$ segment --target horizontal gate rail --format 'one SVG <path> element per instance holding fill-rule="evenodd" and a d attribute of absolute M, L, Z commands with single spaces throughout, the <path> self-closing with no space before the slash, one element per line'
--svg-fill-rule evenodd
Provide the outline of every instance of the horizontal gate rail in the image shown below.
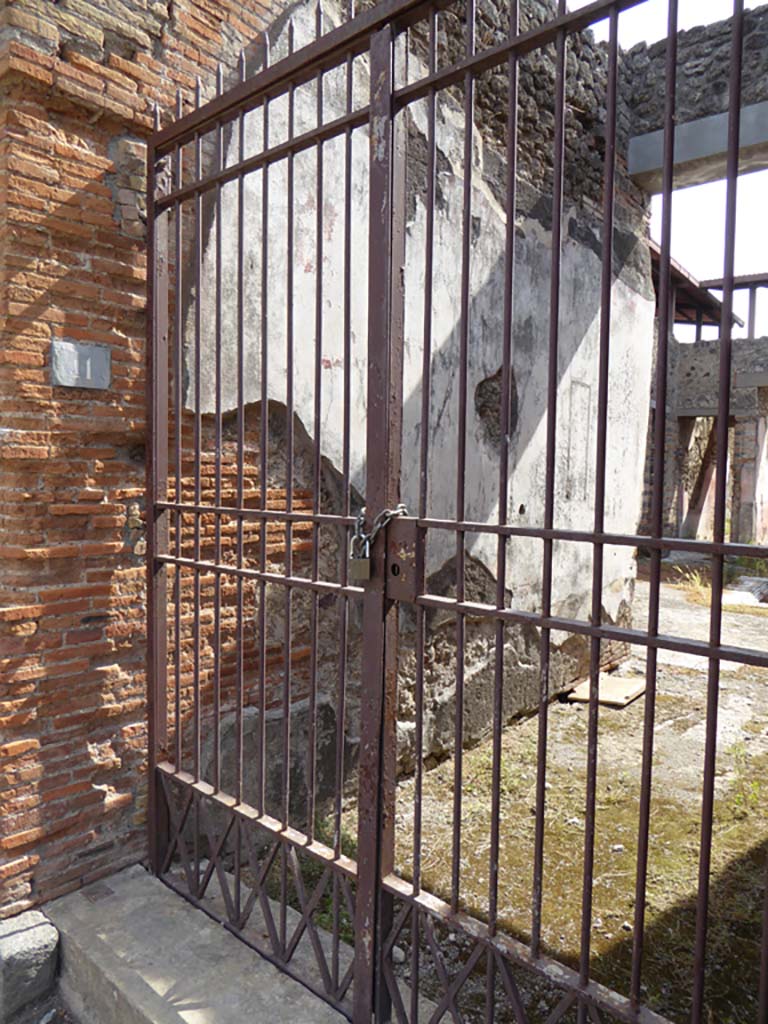
<path fill-rule="evenodd" d="M 156 155 L 160 157 L 194 138 L 202 129 L 209 130 L 218 123 L 234 118 L 241 111 L 257 105 L 262 98 L 271 100 L 293 87 L 306 83 L 319 73 L 337 67 L 349 57 L 365 52 L 372 35 L 383 26 L 390 24 L 399 32 L 422 19 L 431 10 L 447 6 L 450 0 L 427 2 L 423 0 L 383 0 L 373 7 L 299 51 L 264 69 L 256 76 L 186 115 L 157 133 L 153 142 Z M 614 8 L 622 11 L 636 7 L 648 0 L 597 0 L 577 11 L 560 15 L 504 44 L 459 62 L 410 86 L 394 90 L 393 99 L 397 107 L 428 93 L 431 88 L 442 88 L 460 81 L 468 71 L 476 75 L 502 63 L 512 55 L 523 55 L 554 41 L 561 32 L 575 32 L 588 28 Z"/>

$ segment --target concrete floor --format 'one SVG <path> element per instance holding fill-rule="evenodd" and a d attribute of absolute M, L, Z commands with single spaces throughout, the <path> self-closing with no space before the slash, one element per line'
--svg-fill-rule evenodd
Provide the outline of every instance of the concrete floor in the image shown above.
<path fill-rule="evenodd" d="M 83 1024 L 244 1024 L 339 1024 L 344 1018 L 232 936 L 205 914 L 190 905 L 137 865 L 48 905 L 45 911 L 60 931 L 62 963 L 61 996 Z"/>

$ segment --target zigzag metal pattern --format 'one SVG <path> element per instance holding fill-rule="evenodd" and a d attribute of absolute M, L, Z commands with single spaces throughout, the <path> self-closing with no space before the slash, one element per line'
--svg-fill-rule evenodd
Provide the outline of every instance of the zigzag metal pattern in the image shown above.
<path fill-rule="evenodd" d="M 215 875 L 223 906 L 218 911 L 204 905 L 204 909 L 268 958 L 346 1014 L 350 1011 L 346 1004 L 353 981 L 353 960 L 348 949 L 350 963 L 344 967 L 336 947 L 328 957 L 314 919 L 334 880 L 336 900 L 342 901 L 351 922 L 355 916 L 355 898 L 350 880 L 343 870 L 334 870 L 333 862 L 325 862 L 318 880 L 308 887 L 302 865 L 302 848 L 279 834 L 275 834 L 237 811 L 185 782 L 160 773 L 169 819 L 169 841 L 162 865 L 162 876 L 174 889 L 198 905 L 206 898 Z M 279 922 L 267 886 L 278 861 L 293 885 L 297 907 L 280 909 Z M 247 894 L 243 903 L 244 884 L 239 885 L 224 860 L 231 855 L 234 844 L 240 869 L 248 868 Z M 319 984 L 306 976 L 306 968 L 296 960 L 297 950 L 308 946 L 313 951 L 310 960 L 319 977 Z M 245 932 L 258 909 L 263 927 Z M 207 846 L 205 864 L 200 855 L 201 840 Z M 298 918 L 286 929 L 289 920 L 286 909 Z M 267 942 L 254 940 L 254 932 L 263 934 Z"/>
<path fill-rule="evenodd" d="M 397 1024 L 410 1024 L 414 1018 L 413 1011 L 409 1012 L 395 974 L 392 957 L 393 949 L 409 922 L 416 926 L 411 935 L 423 933 L 427 954 L 432 962 L 440 990 L 437 995 L 431 990 L 428 995 L 434 1002 L 434 1008 L 429 1016 L 422 1017 L 430 1024 L 434 1024 L 449 1019 L 455 1024 L 468 1024 L 457 1001 L 467 982 L 484 958 L 489 978 L 495 974 L 500 980 L 505 999 L 504 1008 L 515 1024 L 559 1024 L 576 1007 L 590 1024 L 603 1024 L 604 1019 L 599 1008 L 590 998 L 574 989 L 564 993 L 546 1018 L 532 1017 L 526 1008 L 510 962 L 492 942 L 480 939 L 473 943 L 458 972 L 451 974 L 451 967 L 441 951 L 441 945 L 436 929 L 436 922 L 456 928 L 456 922 L 442 920 L 404 901 L 382 945 L 381 970 Z M 496 1019 L 496 993 L 494 992 L 485 1008 L 487 1019 Z M 423 950 L 415 954 L 417 962 L 423 955 Z M 469 933 L 463 931 L 464 939 L 470 939 Z"/>

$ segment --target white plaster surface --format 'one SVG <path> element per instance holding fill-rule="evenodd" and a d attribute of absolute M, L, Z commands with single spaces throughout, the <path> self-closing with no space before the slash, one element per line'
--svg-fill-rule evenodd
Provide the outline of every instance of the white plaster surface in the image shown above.
<path fill-rule="evenodd" d="M 293 400 L 296 413 L 314 438 L 317 265 L 317 155 L 315 146 L 294 158 L 293 298 L 288 306 L 288 167 L 285 159 L 270 168 L 266 228 L 262 214 L 262 171 L 248 174 L 244 188 L 246 286 L 244 296 L 245 401 L 256 402 L 261 393 L 262 316 L 267 317 L 268 397 L 283 404 L 287 397 L 287 322 L 290 308 L 294 359 Z M 571 238 L 566 225 L 562 256 L 557 399 L 556 527 L 592 530 L 594 509 L 601 262 L 593 247 Z M 435 224 L 429 438 L 429 515 L 451 518 L 456 515 L 462 218 L 464 179 L 462 114 L 451 100 L 438 103 L 437 145 L 441 154 Z M 517 384 L 519 417 L 510 441 L 510 523 L 543 526 L 544 504 L 551 255 L 551 235 L 538 220 L 523 217 L 516 226 L 512 365 Z M 475 131 L 472 188 L 467 409 L 466 519 L 483 523 L 498 521 L 499 454 L 487 437 L 473 401 L 477 384 L 501 368 L 504 344 L 504 254 L 506 216 L 482 175 L 482 137 Z M 653 339 L 654 303 L 616 277 L 612 289 L 605 529 L 629 534 L 636 530 L 640 512 Z M 337 468 L 342 462 L 344 343 L 344 136 L 323 146 L 320 448 Z M 216 330 L 216 231 L 221 230 L 222 410 L 236 407 L 238 186 L 224 187 L 220 212 L 210 207 L 201 292 L 201 410 L 215 411 L 213 338 Z M 365 494 L 366 377 L 367 373 L 369 136 L 365 126 L 352 134 L 351 217 L 351 471 L 353 486 Z M 421 195 L 409 195 L 405 268 L 405 320 L 402 496 L 412 513 L 418 508 L 427 212 Z M 571 543 L 555 545 L 555 611 L 587 617 L 592 570 L 590 546 Z M 517 539 L 510 543 L 507 582 L 518 606 L 536 609 L 540 597 L 541 541 Z M 611 616 L 627 598 L 634 567 L 631 548 L 605 549 L 604 605 Z M 294 135 L 316 126 L 316 88 L 312 82 L 295 93 Z M 324 116 L 328 121 L 344 113 L 344 80 L 341 70 L 325 76 Z M 435 530 L 429 532 L 428 572 L 438 569 L 455 552 L 455 536 Z M 270 145 L 287 138 L 288 110 L 286 98 L 270 103 Z M 187 310 L 187 406 L 194 407 L 194 301 Z M 470 552 L 495 572 L 496 538 L 467 534 Z M 262 114 L 247 117 L 245 150 L 248 155 L 262 149 Z M 296 46 L 311 38 L 313 12 L 306 6 L 296 11 Z M 367 101 L 369 72 L 364 58 L 356 62 L 355 103 Z M 415 130 L 426 133 L 426 106 L 422 103 L 410 107 Z M 235 131 L 224 157 L 227 163 L 237 160 L 240 142 Z M 264 247 L 267 255 L 267 295 L 260 288 Z M 286 51 L 285 30 L 274 46 L 275 59 Z"/>

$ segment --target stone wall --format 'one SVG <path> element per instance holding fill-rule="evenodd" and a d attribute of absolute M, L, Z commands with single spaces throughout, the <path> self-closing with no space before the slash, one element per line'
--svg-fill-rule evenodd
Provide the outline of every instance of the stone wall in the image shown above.
<path fill-rule="evenodd" d="M 681 124 L 712 115 L 727 112 L 729 104 L 729 75 L 732 29 L 730 18 L 722 21 L 681 32 L 678 38 L 677 105 L 677 123 Z M 663 129 L 665 94 L 667 43 L 665 39 L 652 44 L 640 43 L 626 53 L 624 60 L 627 75 L 631 85 L 630 102 L 632 135 L 640 135 Z M 768 5 L 745 12 L 745 26 L 743 60 L 742 105 L 747 106 L 768 100 Z"/>
<path fill-rule="evenodd" d="M 714 519 L 714 472 L 716 457 L 715 435 L 718 405 L 720 344 L 717 340 L 692 343 L 672 342 L 669 347 L 668 392 L 664 462 L 664 528 L 668 535 L 711 539 Z M 768 528 L 768 514 L 765 507 L 765 422 L 768 339 L 734 339 L 730 404 L 731 432 L 729 447 L 729 539 L 746 543 L 759 542 Z M 641 534 L 650 530 L 652 438 L 649 432 L 649 457 L 646 466 Z"/>

